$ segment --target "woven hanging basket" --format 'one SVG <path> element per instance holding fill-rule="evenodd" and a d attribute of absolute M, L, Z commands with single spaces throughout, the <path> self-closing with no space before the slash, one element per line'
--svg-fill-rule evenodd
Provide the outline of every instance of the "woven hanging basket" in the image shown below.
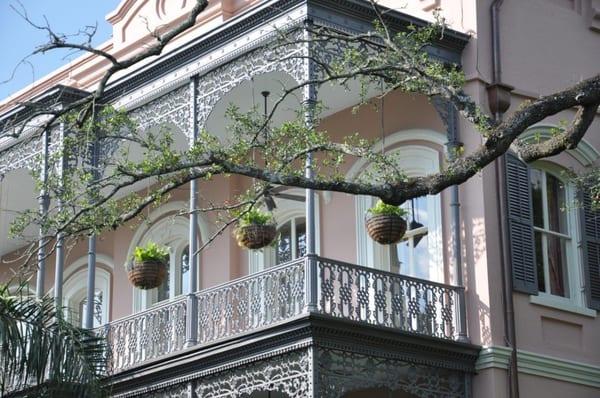
<path fill-rule="evenodd" d="M 164 262 L 158 261 L 148 261 L 140 262 L 134 261 L 128 265 L 128 279 L 135 287 L 146 290 L 158 287 L 165 281 L 167 274 L 167 266 Z"/>
<path fill-rule="evenodd" d="M 406 220 L 400 216 L 396 215 L 375 215 L 375 216 L 366 216 L 366 225 L 369 236 L 378 243 L 383 244 L 394 244 L 400 241 L 406 232 L 407 226 Z"/>
<path fill-rule="evenodd" d="M 243 226 L 238 226 L 235 231 L 235 236 L 239 246 L 249 249 L 259 249 L 267 246 L 271 244 L 275 238 L 276 234 L 276 226 L 272 224 L 250 224 Z"/>

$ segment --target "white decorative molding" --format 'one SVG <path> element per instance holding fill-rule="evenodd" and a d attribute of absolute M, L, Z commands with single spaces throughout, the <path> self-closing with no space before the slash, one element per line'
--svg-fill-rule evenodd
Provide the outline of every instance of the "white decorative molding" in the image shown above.
<path fill-rule="evenodd" d="M 600 388 L 600 366 L 548 356 L 523 350 L 518 350 L 517 354 L 518 370 L 520 373 L 533 375 L 578 384 Z M 482 348 L 475 366 L 477 371 L 479 371 L 491 368 L 508 369 L 511 353 L 511 349 L 507 347 L 496 346 Z"/>
<path fill-rule="evenodd" d="M 276 204 L 278 206 L 272 212 L 278 228 L 291 219 L 297 217 L 302 217 L 306 215 L 305 203 L 288 200 L 278 200 Z M 258 272 L 275 265 L 275 252 L 273 246 L 268 246 L 262 249 L 248 251 L 249 275 Z M 320 199 L 319 195 L 315 195 L 315 250 L 317 255 L 321 255 L 320 246 Z M 305 196 L 305 190 L 297 188 L 290 188 L 284 193 L 300 196 Z"/>
<path fill-rule="evenodd" d="M 577 305 L 570 299 L 541 292 L 537 295 L 530 295 L 530 303 L 563 311 L 594 318 L 597 316 L 597 311 L 581 305 Z"/>
<path fill-rule="evenodd" d="M 406 145 L 399 147 L 401 143 L 411 141 L 425 141 L 442 146 L 447 142 L 446 135 L 430 130 L 409 129 L 395 133 L 385 138 L 385 145 L 389 152 L 398 152 L 398 159 L 400 166 L 408 176 L 422 176 L 437 172 L 440 168 L 439 160 L 440 152 L 432 148 L 421 145 Z M 372 267 L 378 266 L 386 269 L 384 264 L 389 264 L 389 259 L 386 251 L 379 245 L 373 242 L 366 234 L 365 216 L 366 212 L 373 204 L 371 197 L 362 195 L 355 198 L 355 213 L 357 237 L 356 246 L 357 264 Z M 428 198 L 428 212 L 431 218 L 431 224 L 436 228 L 429 231 L 430 247 L 430 280 L 443 282 L 443 270 L 439 266 L 443 261 L 442 225 L 441 202 L 439 194 Z M 361 159 L 352 166 L 347 174 L 347 179 L 355 179 L 368 168 L 367 162 Z M 381 146 L 377 142 L 374 147 Z"/>
<path fill-rule="evenodd" d="M 155 210 L 147 217 L 147 221 L 142 224 L 135 232 L 128 247 L 126 259 L 132 258 L 134 250 L 136 246 L 145 244 L 149 241 L 154 241 L 160 244 L 169 246 L 169 243 L 176 242 L 172 248 L 171 258 L 171 262 L 170 266 L 172 271 L 176 266 L 176 262 L 187 244 L 189 235 L 189 218 L 187 215 L 188 203 L 181 201 L 175 201 L 167 203 Z M 142 290 L 132 286 L 133 296 L 132 311 L 136 313 L 148 307 L 152 302 L 156 300 L 156 289 L 146 290 Z M 199 238 L 201 244 L 206 237 L 211 236 L 212 227 L 203 214 L 197 214 L 197 227 L 200 231 Z M 171 277 L 171 281 L 170 292 L 176 291 L 176 279 Z"/>
<path fill-rule="evenodd" d="M 267 24 L 245 32 L 243 36 L 230 42 L 226 43 L 190 62 L 170 71 L 159 79 L 154 80 L 148 84 L 138 88 L 125 96 L 119 97 L 112 105 L 117 108 L 130 110 L 159 97 L 165 93 L 181 86 L 189 82 L 190 77 L 197 74 L 201 75 L 226 63 L 238 56 L 263 43 L 266 38 L 275 35 L 277 31 L 291 25 L 299 23 L 307 14 L 307 6 L 302 6 L 294 9 Z M 264 8 L 272 6 L 273 0 L 265 2 L 258 7 L 248 11 L 238 17 L 240 20 L 250 18 L 257 12 Z M 207 37 L 215 34 L 230 26 L 226 23 L 206 35 Z M 144 73 L 143 68 L 134 73 Z"/>

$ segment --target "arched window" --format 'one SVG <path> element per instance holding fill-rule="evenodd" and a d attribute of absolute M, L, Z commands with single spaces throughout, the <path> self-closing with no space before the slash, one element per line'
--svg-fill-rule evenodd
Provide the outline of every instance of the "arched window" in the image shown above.
<path fill-rule="evenodd" d="M 403 241 L 395 245 L 381 245 L 374 242 L 367 234 L 365 223 L 365 215 L 368 209 L 375 204 L 376 198 L 365 196 L 357 196 L 356 201 L 357 239 L 357 255 L 359 264 L 432 281 L 443 282 L 444 274 L 442 235 L 441 199 L 439 194 L 425 196 L 408 202 L 403 205 L 407 212 L 408 229 Z M 388 151 L 396 156 L 400 168 L 404 170 L 409 177 L 423 176 L 439 171 L 440 152 L 427 146 L 415 145 L 405 145 Z"/>
<path fill-rule="evenodd" d="M 167 215 L 154 223 L 138 238 L 136 246 L 142 246 L 151 241 L 167 248 L 169 252 L 167 277 L 160 287 L 146 291 L 135 288 L 134 299 L 134 309 L 138 311 L 160 302 L 174 298 L 179 295 L 189 293 L 189 271 L 190 267 L 189 256 L 189 218 L 181 216 L 171 216 Z"/>
<path fill-rule="evenodd" d="M 143 224 L 135 233 L 129 247 L 127 257 L 128 261 L 132 258 L 135 247 L 146 244 L 147 242 L 152 241 L 169 249 L 169 257 L 168 280 L 158 288 L 149 290 L 133 289 L 133 311 L 138 312 L 149 307 L 154 304 L 189 292 L 189 272 L 190 268 L 189 253 L 189 218 L 185 216 L 180 216 L 178 212 L 189 206 L 183 201 L 174 201 L 165 204 L 148 215 L 148 222 Z M 211 234 L 210 225 L 204 218 L 202 214 L 197 215 L 198 240 L 197 245 L 201 243 L 202 236 L 207 236 Z M 200 261 L 198 256 L 198 267 L 200 267 Z M 201 281 L 197 280 L 198 287 Z"/>
<path fill-rule="evenodd" d="M 87 257 L 81 257 L 70 265 L 67 270 L 63 287 L 63 298 L 64 304 L 67 309 L 67 317 L 72 323 L 83 326 L 88 309 L 87 302 L 87 261 Z M 103 267 L 113 268 L 112 259 L 102 254 L 98 254 L 95 276 L 95 286 L 93 312 L 93 327 L 98 327 L 103 325 L 109 321 L 110 301 L 111 273 Z"/>
<path fill-rule="evenodd" d="M 280 225 L 277 231 L 277 239 L 274 250 L 275 260 L 275 264 L 279 264 L 287 262 L 303 256 L 306 254 L 306 218 L 303 216 L 295 216 Z"/>
<path fill-rule="evenodd" d="M 306 254 L 306 230 L 305 203 L 303 199 L 305 194 L 304 190 L 298 189 L 287 189 L 281 197 L 275 196 L 276 207 L 272 212 L 278 227 L 276 240 L 273 245 L 259 250 L 249 251 L 249 263 L 250 273 L 252 273 L 299 258 Z M 316 231 L 315 242 L 316 240 L 316 250 L 319 254 L 319 202 L 318 195 L 316 195 L 315 227 Z"/>

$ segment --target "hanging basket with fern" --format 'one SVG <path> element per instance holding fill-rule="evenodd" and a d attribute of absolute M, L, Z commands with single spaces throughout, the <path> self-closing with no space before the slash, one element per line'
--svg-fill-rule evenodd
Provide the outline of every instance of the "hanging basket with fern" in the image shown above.
<path fill-rule="evenodd" d="M 406 214 L 406 210 L 396 206 L 386 204 L 379 199 L 376 205 L 369 209 L 366 215 L 366 225 L 369 236 L 375 241 L 380 244 L 394 244 L 400 241 L 403 237 L 407 228 L 407 224 L 404 218 Z"/>
<path fill-rule="evenodd" d="M 263 248 L 269 245 L 274 241 L 277 232 L 275 223 L 273 217 L 270 213 L 255 209 L 251 209 L 242 215 L 239 220 L 237 226 L 233 232 L 239 246 L 245 248 L 254 250 Z"/>
<path fill-rule="evenodd" d="M 145 290 L 159 287 L 165 281 L 167 274 L 168 250 L 160 246 L 153 242 L 149 242 L 146 246 L 135 248 L 133 261 L 129 262 L 127 266 L 128 276 L 129 281 L 136 287 Z"/>

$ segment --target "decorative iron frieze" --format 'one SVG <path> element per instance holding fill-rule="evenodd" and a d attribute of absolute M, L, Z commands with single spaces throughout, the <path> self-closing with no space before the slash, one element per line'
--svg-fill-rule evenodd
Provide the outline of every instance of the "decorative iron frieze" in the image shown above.
<path fill-rule="evenodd" d="M 143 129 L 153 126 L 170 124 L 179 128 L 179 130 L 189 136 L 191 127 L 190 124 L 190 92 L 188 84 L 182 86 L 133 110 L 129 113 L 130 117 Z"/>
<path fill-rule="evenodd" d="M 264 360 L 251 363 L 232 369 L 201 378 L 195 381 L 195 392 L 197 397 L 208 398 L 229 397 L 227 398 L 246 397 L 256 391 L 277 391 L 285 394 L 290 398 L 304 398 L 312 396 L 313 350 L 309 348 L 277 355 Z"/>
<path fill-rule="evenodd" d="M 236 59 L 200 77 L 198 86 L 197 105 L 198 112 L 196 116 L 199 126 L 204 126 L 212 110 L 217 103 L 221 99 L 229 92 L 244 81 L 249 80 L 254 76 L 270 72 L 279 71 L 287 73 L 298 83 L 303 82 L 307 74 L 305 70 L 305 63 L 302 57 L 304 48 L 307 44 L 300 42 L 295 44 L 281 45 L 274 42 L 267 46 L 263 46 L 255 50 L 242 55 Z"/>
<path fill-rule="evenodd" d="M 408 362 L 346 351 L 318 348 L 316 352 L 315 365 L 316 369 L 318 390 L 316 395 L 323 398 L 341 398 L 348 392 L 372 389 L 386 389 L 392 391 L 404 391 L 420 398 L 465 398 L 465 376 L 463 372 L 415 364 Z"/>

